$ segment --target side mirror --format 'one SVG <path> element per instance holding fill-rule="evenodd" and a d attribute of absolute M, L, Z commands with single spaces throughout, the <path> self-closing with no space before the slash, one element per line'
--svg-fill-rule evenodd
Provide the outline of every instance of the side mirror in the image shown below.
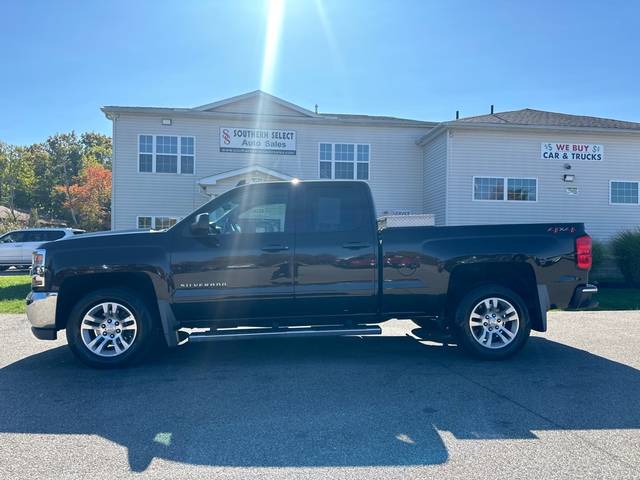
<path fill-rule="evenodd" d="M 195 221 L 191 225 L 191 232 L 195 235 L 201 236 L 205 236 L 209 234 L 210 229 L 209 214 L 207 213 L 202 213 L 197 215 Z"/>

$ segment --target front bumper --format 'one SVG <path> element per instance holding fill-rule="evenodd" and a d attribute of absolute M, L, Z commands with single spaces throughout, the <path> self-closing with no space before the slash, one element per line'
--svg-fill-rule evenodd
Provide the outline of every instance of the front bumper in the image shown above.
<path fill-rule="evenodd" d="M 598 306 L 598 302 L 592 296 L 599 291 L 596 285 L 590 284 L 586 284 L 584 285 L 579 285 L 575 290 L 568 307 L 569 310 L 581 310 L 595 308 Z"/>
<path fill-rule="evenodd" d="M 32 326 L 32 330 L 37 338 L 44 339 L 55 339 L 56 325 L 55 319 L 58 295 L 56 292 L 30 292 L 26 299 L 26 305 L 27 317 Z"/>

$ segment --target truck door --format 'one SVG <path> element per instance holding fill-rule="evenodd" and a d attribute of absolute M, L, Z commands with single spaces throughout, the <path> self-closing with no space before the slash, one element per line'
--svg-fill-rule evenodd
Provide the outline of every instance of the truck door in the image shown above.
<path fill-rule="evenodd" d="M 377 236 L 370 194 L 365 184 L 356 182 L 336 182 L 332 183 L 301 183 L 295 187 L 296 221 L 295 272 L 295 310 L 299 316 L 320 316 L 314 323 L 325 323 L 329 320 L 328 316 L 346 317 L 375 314 L 377 307 L 377 244 Z"/>
<path fill-rule="evenodd" d="M 290 315 L 293 297 L 292 261 L 294 248 L 293 225 L 289 199 L 290 184 L 249 185 L 230 191 L 207 205 L 210 221 L 215 231 L 208 236 L 195 236 L 190 233 L 189 224 L 175 228 L 183 227 L 172 253 L 172 268 L 174 284 L 174 309 L 180 320 L 215 320 L 285 316 Z"/>

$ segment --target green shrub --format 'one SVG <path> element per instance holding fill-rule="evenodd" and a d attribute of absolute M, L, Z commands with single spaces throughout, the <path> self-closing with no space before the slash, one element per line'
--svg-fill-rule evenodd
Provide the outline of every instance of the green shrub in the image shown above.
<path fill-rule="evenodd" d="M 607 247 L 605 243 L 600 241 L 592 241 L 592 270 L 597 270 L 603 264 L 607 254 Z"/>
<path fill-rule="evenodd" d="M 627 284 L 634 287 L 640 287 L 640 228 L 623 232 L 617 235 L 612 242 L 612 251 L 619 269 L 624 277 Z"/>

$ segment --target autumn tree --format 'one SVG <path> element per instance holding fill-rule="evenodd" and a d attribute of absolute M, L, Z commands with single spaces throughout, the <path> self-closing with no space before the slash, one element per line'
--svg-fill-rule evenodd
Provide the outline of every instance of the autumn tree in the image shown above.
<path fill-rule="evenodd" d="M 109 224 L 105 223 L 105 210 L 108 219 L 109 201 L 89 202 L 88 205 L 99 209 L 93 214 L 88 211 L 88 207 L 80 205 L 77 199 L 84 181 L 90 181 L 100 186 L 98 197 L 102 199 L 102 181 L 111 168 L 112 145 L 110 137 L 96 132 L 85 132 L 79 136 L 73 132 L 53 135 L 43 142 L 24 147 L 16 147 L 0 141 L 0 204 L 6 205 L 13 211 L 17 209 L 34 213 L 36 218 L 40 217 L 65 221 L 73 225 L 88 228 L 100 228 Z M 98 170 L 87 170 L 91 166 L 99 166 Z M 89 222 L 88 226 L 82 223 L 86 217 Z"/>
<path fill-rule="evenodd" d="M 78 225 L 78 216 L 71 195 L 71 186 L 83 168 L 83 154 L 82 147 L 75 132 L 63 134 L 57 134 L 48 138 L 45 143 L 45 148 L 50 157 L 52 169 L 60 187 L 56 189 L 63 193 L 65 198 L 65 204 L 69 210 L 70 216 L 74 225 Z"/>
<path fill-rule="evenodd" d="M 88 230 L 102 230 L 109 229 L 110 223 L 111 179 L 111 172 L 100 163 L 89 163 L 79 174 L 75 183 L 68 185 L 61 185 L 56 188 L 68 196 L 64 203 L 65 207 L 74 213 L 79 223 Z"/>

